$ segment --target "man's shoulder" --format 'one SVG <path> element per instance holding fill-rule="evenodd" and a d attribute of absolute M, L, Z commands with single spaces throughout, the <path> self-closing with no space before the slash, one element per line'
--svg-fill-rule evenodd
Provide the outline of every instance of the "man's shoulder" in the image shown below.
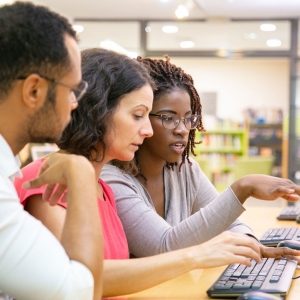
<path fill-rule="evenodd" d="M 18 197 L 16 191 L 12 182 L 9 178 L 0 173 L 0 202 L 2 198 L 3 199 L 9 199 L 13 198 L 14 199 L 18 199 Z"/>

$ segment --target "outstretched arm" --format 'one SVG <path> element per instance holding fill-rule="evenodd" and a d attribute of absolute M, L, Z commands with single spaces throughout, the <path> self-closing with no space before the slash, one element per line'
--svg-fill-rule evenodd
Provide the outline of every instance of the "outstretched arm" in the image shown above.
<path fill-rule="evenodd" d="M 138 180 L 130 175 L 124 174 L 121 170 L 114 166 L 106 165 L 101 172 L 101 178 L 110 185 L 114 192 L 119 216 L 122 222 L 127 238 L 130 250 L 132 254 L 138 257 L 148 256 L 192 246 L 205 242 L 229 228 L 234 232 L 253 234 L 252 230 L 238 221 L 234 222 L 245 210 L 230 188 L 226 189 L 220 196 L 214 187 L 193 160 L 193 165 L 184 167 L 177 177 L 170 171 L 170 181 L 167 185 L 170 193 L 172 190 L 172 195 L 168 197 L 168 211 L 166 215 L 166 220 L 161 217 L 156 213 L 152 200 Z M 190 170 L 189 174 L 185 169 Z"/>
<path fill-rule="evenodd" d="M 298 201 L 300 193 L 300 186 L 295 184 L 290 180 L 266 175 L 256 174 L 248 175 L 243 177 L 232 184 L 231 187 L 233 191 L 239 200 L 242 204 L 250 197 L 256 198 L 260 200 L 274 200 L 280 197 L 292 202 Z"/>

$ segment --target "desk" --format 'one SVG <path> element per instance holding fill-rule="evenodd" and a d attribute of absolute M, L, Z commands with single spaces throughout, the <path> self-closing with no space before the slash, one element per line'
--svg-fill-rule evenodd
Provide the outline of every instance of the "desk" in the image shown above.
<path fill-rule="evenodd" d="M 127 300 L 132 299 L 136 300 L 141 299 L 166 299 L 170 300 L 177 299 L 196 299 L 200 300 L 205 299 L 210 299 L 206 294 L 206 290 L 216 281 L 226 267 L 227 266 L 208 269 L 202 269 L 194 270 L 150 289 L 145 290 L 145 291 L 122 297 L 109 298 L 109 299 L 120 300 Z M 278 227 L 290 227 L 297 226 L 296 221 L 278 221 L 276 217 L 282 209 L 282 207 L 250 207 L 242 215 L 239 219 L 250 226 L 258 238 L 269 228 Z M 300 296 L 300 278 L 293 281 L 286 300 L 299 300 Z M 300 276 L 300 270 L 297 270 L 295 274 Z"/>

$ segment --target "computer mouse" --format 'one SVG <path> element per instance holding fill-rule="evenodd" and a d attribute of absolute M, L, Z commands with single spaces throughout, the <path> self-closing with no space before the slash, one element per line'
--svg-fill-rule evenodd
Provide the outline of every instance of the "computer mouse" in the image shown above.
<path fill-rule="evenodd" d="M 299 214 L 296 218 L 296 222 L 299 223 L 300 223 L 300 216 Z"/>
<path fill-rule="evenodd" d="M 248 292 L 238 297 L 237 300 L 278 300 L 283 298 L 275 296 L 274 295 L 262 292 L 256 291 L 250 291 L 252 292 Z"/>
<path fill-rule="evenodd" d="M 280 242 L 279 242 L 277 246 L 278 247 L 286 247 L 297 250 L 300 250 L 300 241 L 292 240 L 285 240 Z"/>

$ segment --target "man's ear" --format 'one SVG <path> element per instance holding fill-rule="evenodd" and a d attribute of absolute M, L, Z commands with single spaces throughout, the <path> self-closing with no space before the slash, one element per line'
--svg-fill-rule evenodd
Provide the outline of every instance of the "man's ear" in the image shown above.
<path fill-rule="evenodd" d="M 22 88 L 22 98 L 24 105 L 28 107 L 30 109 L 36 110 L 43 106 L 47 95 L 48 87 L 48 81 L 37 74 L 32 74 L 25 78 Z"/>

